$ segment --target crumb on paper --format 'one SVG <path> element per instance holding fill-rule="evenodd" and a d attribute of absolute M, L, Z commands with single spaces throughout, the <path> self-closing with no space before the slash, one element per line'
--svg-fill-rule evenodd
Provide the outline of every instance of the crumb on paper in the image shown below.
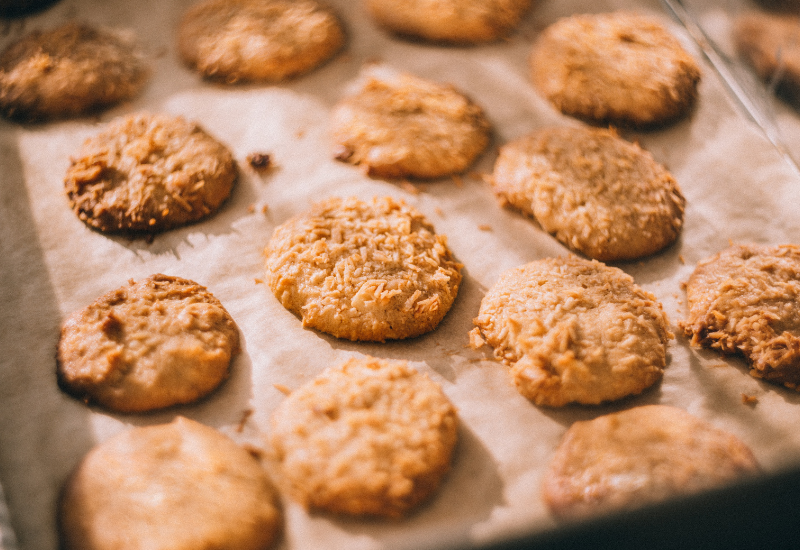
<path fill-rule="evenodd" d="M 486 344 L 486 343 L 482 336 L 478 327 L 474 327 L 469 333 L 469 347 L 474 350 L 478 350 L 479 349 Z"/>
<path fill-rule="evenodd" d="M 436 207 L 435 206 L 434 211 L 437 216 L 444 217 L 444 213 L 443 211 L 440 207 Z"/>
<path fill-rule="evenodd" d="M 724 362 L 716 361 L 717 362 L 710 363 L 709 366 L 711 368 L 724 368 L 728 366 L 728 364 Z"/>
<path fill-rule="evenodd" d="M 686 264 L 685 260 L 682 254 L 679 254 L 678 259 L 681 264 L 684 265 Z"/>
<path fill-rule="evenodd" d="M 259 278 L 254 278 L 255 284 L 264 284 L 264 280 Z"/>
<path fill-rule="evenodd" d="M 261 460 L 265 455 L 265 451 L 261 448 L 256 446 L 251 443 L 245 443 L 240 446 L 246 451 L 257 460 Z"/>
<path fill-rule="evenodd" d="M 273 167 L 274 165 L 273 159 L 269 153 L 258 152 L 254 152 L 246 155 L 246 160 L 251 167 L 258 171 L 265 171 Z"/>
<path fill-rule="evenodd" d="M 417 186 L 405 180 L 398 182 L 399 187 L 405 191 L 410 193 L 414 195 L 418 195 L 422 192 Z"/>
<path fill-rule="evenodd" d="M 758 402 L 758 398 L 755 396 L 743 393 L 741 394 L 742 402 L 743 404 L 751 406 L 755 406 Z"/>
<path fill-rule="evenodd" d="M 493 230 L 492 226 L 488 224 L 479 224 L 478 227 L 479 230 L 489 232 Z"/>
<path fill-rule="evenodd" d="M 283 384 L 275 383 L 273 385 L 274 388 L 282 393 L 287 396 L 291 394 L 292 390 Z"/>
<path fill-rule="evenodd" d="M 247 208 L 247 212 L 251 214 L 255 212 L 256 208 L 256 207 L 255 203 L 251 203 Z"/>
<path fill-rule="evenodd" d="M 456 174 L 454 174 L 453 176 L 452 174 L 452 179 L 456 186 L 460 188 L 464 187 L 464 182 L 460 175 Z"/>
<path fill-rule="evenodd" d="M 253 409 L 248 408 L 243 411 L 241 418 L 235 429 L 236 433 L 242 433 L 245 425 L 247 421 L 252 415 L 254 413 Z"/>
<path fill-rule="evenodd" d="M 303 129 L 299 129 L 295 134 L 295 137 L 299 139 L 303 138 L 305 136 L 305 132 L 307 132 Z"/>

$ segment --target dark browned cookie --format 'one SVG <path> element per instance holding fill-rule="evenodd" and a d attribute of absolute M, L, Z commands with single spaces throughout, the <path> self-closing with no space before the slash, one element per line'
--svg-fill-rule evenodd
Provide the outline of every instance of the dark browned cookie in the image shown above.
<path fill-rule="evenodd" d="M 226 436 L 211 428 L 179 416 L 171 423 L 130 429 L 98 445 L 87 454 L 74 470 L 63 488 L 58 510 L 60 536 L 63 550 L 266 550 L 272 546 L 282 527 L 282 517 L 274 488 L 261 464 L 248 452 Z"/>
<path fill-rule="evenodd" d="M 63 325 L 58 346 L 57 369 L 59 385 L 68 393 L 118 412 L 140 412 L 193 402 L 214 390 L 228 376 L 232 357 L 239 352 L 239 333 L 234 321 L 219 301 L 206 288 L 189 280 L 157 274 L 138 282 L 130 281 L 128 285 L 103 295 L 87 307 L 70 315 Z"/>
<path fill-rule="evenodd" d="M 345 34 L 339 20 L 330 8 L 313 0 L 206 0 L 189 8 L 183 16 L 178 31 L 179 51 L 184 61 L 208 78 L 229 83 L 244 81 L 279 81 L 310 71 L 329 59 L 345 45 Z"/>
<path fill-rule="evenodd" d="M 139 113 L 115 119 L 102 132 L 86 141 L 66 172 L 65 187 L 71 206 L 81 220 L 94 229 L 110 233 L 155 233 L 201 220 L 215 213 L 230 194 L 238 175 L 238 169 L 231 152 L 199 126 L 180 117 Z"/>
<path fill-rule="evenodd" d="M 367 9 L 372 17 L 383 27 L 396 34 L 436 42 L 459 44 L 474 44 L 494 41 L 509 34 L 519 23 L 530 7 L 532 0 L 364 0 Z"/>
<path fill-rule="evenodd" d="M 566 114 L 599 123 L 610 123 L 640 127 L 659 125 L 673 120 L 686 113 L 695 102 L 701 73 L 695 61 L 657 19 L 629 12 L 576 15 L 561 19 L 544 30 L 535 42 L 531 57 L 532 78 L 537 89 L 557 108 Z"/>
<path fill-rule="evenodd" d="M 655 253 L 674 242 L 682 229 L 685 200 L 677 183 L 669 172 L 648 153 L 637 145 L 624 140 L 610 130 L 580 127 L 556 127 L 542 129 L 504 145 L 500 150 L 491 181 L 494 192 L 504 202 L 536 218 L 543 228 L 566 245 L 592 258 L 604 261 L 630 260 Z"/>
<path fill-rule="evenodd" d="M 48 31 L 35 31 L 8 46 L 0 55 L 0 111 L 4 116 L 25 121 L 45 120 L 78 115 L 115 104 L 133 97 L 138 94 L 149 77 L 150 71 L 137 49 L 132 35 L 112 30 L 95 28 L 82 23 L 69 23 Z"/>
<path fill-rule="evenodd" d="M 574 518 L 640 506 L 680 494 L 693 493 L 734 481 L 744 476 L 757 474 L 760 469 L 749 447 L 734 436 L 678 408 L 662 405 L 647 405 L 573 424 L 564 436 L 544 477 L 543 496 L 552 513 L 558 518 Z"/>
<path fill-rule="evenodd" d="M 800 247 L 793 245 L 766 246 L 762 245 L 735 245 L 699 263 L 686 285 L 689 316 L 680 326 L 693 343 L 712 348 L 726 354 L 741 354 L 749 360 L 751 376 L 800 390 Z"/>

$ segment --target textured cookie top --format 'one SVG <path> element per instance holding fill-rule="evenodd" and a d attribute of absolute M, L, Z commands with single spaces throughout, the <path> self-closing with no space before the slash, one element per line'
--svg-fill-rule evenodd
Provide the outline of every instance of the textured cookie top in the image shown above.
<path fill-rule="evenodd" d="M 370 15 L 381 25 L 387 29 L 400 35 L 433 41 L 460 44 L 473 44 L 494 41 L 510 33 L 519 23 L 531 5 L 531 0 L 364 0 Z"/>
<path fill-rule="evenodd" d="M 79 115 L 126 100 L 138 94 L 149 77 L 150 71 L 143 57 L 137 48 L 132 35 L 78 23 L 69 23 L 47 31 L 34 31 L 8 46 L 0 55 L 0 111 L 4 116 L 22 120 L 44 120 Z"/>
<path fill-rule="evenodd" d="M 134 428 L 106 441 L 91 450 L 73 472 L 65 485 L 59 505 L 60 532 L 65 550 L 196 550 L 202 548 L 225 550 L 264 550 L 269 547 L 281 528 L 282 519 L 273 488 L 262 466 L 246 451 L 218 431 L 178 416 L 171 424 Z"/>
<path fill-rule="evenodd" d="M 570 257 L 538 260 L 505 272 L 485 296 L 474 322 L 498 359 L 510 365 L 512 377 L 520 393 L 538 405 L 561 406 L 569 403 L 596 404 L 639 393 L 661 379 L 666 362 L 666 343 L 671 336 L 666 315 L 654 296 L 635 285 L 632 278 L 620 270 L 597 262 Z"/>
<path fill-rule="evenodd" d="M 334 109 L 332 115 L 332 132 L 337 159 L 363 166 L 368 175 L 387 178 L 407 177 L 429 179 L 461 172 L 468 168 L 489 143 L 490 125 L 482 109 L 452 87 L 436 83 L 410 75 L 396 73 L 390 70 L 375 69 L 366 76 L 358 92 L 342 100 Z"/>
<path fill-rule="evenodd" d="M 725 353 L 740 353 L 749 360 L 752 375 L 796 390 L 800 389 L 800 247 L 793 245 L 766 246 L 762 245 L 736 245 L 698 263 L 686 286 L 689 317 L 679 325 L 694 344 L 700 344 Z"/>
<path fill-rule="evenodd" d="M 452 452 L 457 438 L 457 420 L 455 410 L 438 385 L 403 362 L 381 360 L 368 357 L 350 360 L 338 367 L 327 369 L 307 384 L 291 393 L 273 414 L 271 440 L 290 494 L 305 506 L 340 514 L 399 517 L 431 495 L 450 466 Z"/>
<path fill-rule="evenodd" d="M 759 467 L 750 449 L 736 437 L 680 409 L 662 405 L 649 405 L 602 416 L 590 421 L 577 422 L 570 427 L 559 446 L 543 479 L 543 498 L 556 517 L 573 518 L 660 501 L 677 494 L 693 493 L 729 482 L 741 477 L 758 473 Z"/>
<path fill-rule="evenodd" d="M 737 50 L 747 61 L 762 79 L 769 81 L 780 71 L 780 78 L 786 91 L 792 93 L 796 97 L 800 97 L 800 17 L 786 14 L 770 14 L 758 12 L 748 12 L 737 17 L 734 24 L 733 35 Z"/>
<path fill-rule="evenodd" d="M 560 110 L 566 114 L 594 121 L 641 126 L 654 125 L 667 122 L 685 113 L 695 101 L 701 73 L 697 64 L 674 37 L 655 19 L 626 12 L 575 15 L 558 21 L 545 29 L 535 42 L 531 57 L 532 78 L 537 89 Z"/>
<path fill-rule="evenodd" d="M 178 47 L 183 60 L 206 77 L 230 83 L 241 81 L 280 81 L 312 70 L 334 55 L 345 45 L 345 34 L 339 20 L 330 9 L 313 0 L 208 0 L 190 7 L 185 13 L 178 28 Z"/>
<path fill-rule="evenodd" d="M 265 251 L 267 281 L 272 291 L 286 308 L 302 317 L 303 326 L 314 328 L 341 338 L 378 341 L 416 336 L 434 329 L 450 308 L 458 291 L 461 265 L 455 261 L 446 244 L 446 237 L 436 234 L 428 221 L 415 209 L 385 196 L 367 203 L 354 198 L 346 199 L 332 198 L 317 204 L 308 212 L 288 221 L 276 229 Z"/>
<path fill-rule="evenodd" d="M 609 130 L 577 127 L 545 128 L 504 145 L 500 150 L 492 178 L 492 187 L 501 200 L 526 213 L 534 216 L 544 229 L 568 246 L 598 260 L 609 261 L 639 258 L 656 252 L 675 241 L 682 227 L 685 200 L 677 183 L 668 171 L 637 145 L 627 142 Z"/>
<path fill-rule="evenodd" d="M 230 151 L 196 124 L 179 117 L 139 113 L 113 120 L 102 132 L 86 140 L 78 154 L 72 161 L 65 178 L 65 189 L 72 208 L 81 220 L 94 229 L 114 233 L 154 233 L 200 220 L 214 213 L 229 195 L 238 175 L 238 169 Z"/>
<path fill-rule="evenodd" d="M 63 324 L 58 349 L 58 378 L 60 386 L 70 394 L 121 412 L 138 412 L 191 402 L 215 389 L 228 375 L 231 359 L 239 350 L 239 334 L 235 323 L 219 301 L 203 287 L 189 280 L 157 274 L 103 295 L 87 307 L 70 315 Z"/>

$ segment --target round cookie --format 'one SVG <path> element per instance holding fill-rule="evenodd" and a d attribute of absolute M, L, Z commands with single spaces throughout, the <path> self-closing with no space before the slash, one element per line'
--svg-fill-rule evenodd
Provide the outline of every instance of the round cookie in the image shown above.
<path fill-rule="evenodd" d="M 692 342 L 728 354 L 741 354 L 749 361 L 751 376 L 800 390 L 800 247 L 793 245 L 766 246 L 762 245 L 735 245 L 699 263 L 686 284 L 688 319 L 679 325 L 686 336 L 691 337 Z"/>
<path fill-rule="evenodd" d="M 661 379 L 666 363 L 666 343 L 671 336 L 666 315 L 655 297 L 637 286 L 632 278 L 617 268 L 607 266 L 599 262 L 569 257 L 534 261 L 504 273 L 484 297 L 474 323 L 487 343 L 494 348 L 495 357 L 509 365 L 513 380 L 520 393 L 538 405 L 557 407 L 570 403 L 597 404 L 640 393 Z"/>
<path fill-rule="evenodd" d="M 750 449 L 736 437 L 680 409 L 663 405 L 648 405 L 598 417 L 593 420 L 576 422 L 567 430 L 544 476 L 542 491 L 545 503 L 557 518 L 575 518 L 662 501 L 673 495 L 693 493 L 732 482 L 744 476 L 758 474 L 759 466 Z"/>
<path fill-rule="evenodd" d="M 494 41 L 507 35 L 516 28 L 530 7 L 532 0 L 365 0 L 366 7 L 373 19 L 386 29 L 399 35 L 431 41 L 458 44 L 474 44 Z"/>
<path fill-rule="evenodd" d="M 629 12 L 576 15 L 561 19 L 544 30 L 534 44 L 530 61 L 533 81 L 536 87 L 556 108 L 569 115 L 600 123 L 610 123 L 643 127 L 666 123 L 686 113 L 695 102 L 701 73 L 695 61 L 658 20 Z"/>
<path fill-rule="evenodd" d="M 637 145 L 625 141 L 609 130 L 579 127 L 545 128 L 501 146 L 491 182 L 495 194 L 504 202 L 534 217 L 546 231 L 568 246 L 592 258 L 604 261 L 629 260 L 652 254 L 674 242 L 682 229 L 685 200 L 677 183 L 668 171 Z"/>
<path fill-rule="evenodd" d="M 457 419 L 455 410 L 438 385 L 403 362 L 365 358 L 351 359 L 339 367 L 328 368 L 313 380 L 291 393 L 273 413 L 271 440 L 289 494 L 306 507 L 340 514 L 361 516 L 400 517 L 431 496 L 450 467 L 452 453 L 457 439 Z"/>
<path fill-rule="evenodd" d="M 206 0 L 189 8 L 184 14 L 178 29 L 178 48 L 183 61 L 207 78 L 230 83 L 245 81 L 276 82 L 311 71 L 333 56 L 345 45 L 345 34 L 340 22 L 331 9 L 313 0 Z"/>
<path fill-rule="evenodd" d="M 215 213 L 230 194 L 238 175 L 238 168 L 230 151 L 196 124 L 179 117 L 138 113 L 113 120 L 106 129 L 86 141 L 68 169 L 65 178 L 65 188 L 72 210 L 91 228 L 107 233 L 152 234 L 198 221 Z"/>
<path fill-rule="evenodd" d="M 192 550 L 203 548 L 222 550 L 267 550 L 281 530 L 282 519 L 274 489 L 261 464 L 250 454 L 227 437 L 213 429 L 181 417 L 168 424 L 133 428 L 106 441 L 92 449 L 74 470 L 63 488 L 59 505 L 59 528 L 64 550 Z"/>
<path fill-rule="evenodd" d="M 490 125 L 482 109 L 452 87 L 439 84 L 410 75 L 379 68 L 369 71 L 361 85 L 359 91 L 339 102 L 332 112 L 332 130 L 335 158 L 363 167 L 368 176 L 384 178 L 404 178 L 433 179 L 461 172 L 468 168 L 489 143 Z"/>
<path fill-rule="evenodd" d="M 228 375 L 232 357 L 239 352 L 239 333 L 234 321 L 218 300 L 205 288 L 189 280 L 157 274 L 137 282 L 130 281 L 128 285 L 104 295 L 85 308 L 70 315 L 63 324 L 57 352 L 57 374 L 60 387 L 71 395 L 119 412 L 140 412 L 193 402 L 214 390 Z"/>
<path fill-rule="evenodd" d="M 138 49 L 132 35 L 109 29 L 95 28 L 83 23 L 69 23 L 47 31 L 34 31 L 6 47 L 0 55 L 0 113 L 7 117 L 24 121 L 41 121 L 84 114 L 113 105 L 136 96 L 149 78 L 150 70 Z"/>
<path fill-rule="evenodd" d="M 434 229 L 420 213 L 403 203 L 384 196 L 369 203 L 353 198 L 345 199 L 333 198 L 318 203 L 307 213 L 291 219 L 276 229 L 265 251 L 267 284 L 285 308 L 302 317 L 303 326 L 313 328 L 340 338 L 365 341 L 380 341 L 413 337 L 433 330 L 449 310 L 457 294 L 461 278 L 461 265 L 454 260 L 443 236 L 435 234 Z"/>
<path fill-rule="evenodd" d="M 800 16 L 785 14 L 770 14 L 758 12 L 748 12 L 737 17 L 734 24 L 733 36 L 737 51 L 753 68 L 760 78 L 767 82 L 777 77 L 778 90 L 790 99 L 800 100 Z"/>

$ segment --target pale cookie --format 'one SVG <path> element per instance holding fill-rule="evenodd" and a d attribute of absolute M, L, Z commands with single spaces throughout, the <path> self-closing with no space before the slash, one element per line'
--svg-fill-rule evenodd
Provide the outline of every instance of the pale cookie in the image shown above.
<path fill-rule="evenodd" d="M 598 417 L 594 420 L 577 422 L 570 427 L 563 438 L 543 479 L 543 497 L 551 512 L 558 518 L 577 518 L 615 510 L 632 508 L 664 500 L 675 495 L 693 493 L 732 482 L 745 476 L 758 474 L 760 468 L 750 449 L 736 437 L 680 409 L 663 405 L 648 405 Z"/>
<path fill-rule="evenodd" d="M 375 21 L 386 29 L 399 35 L 431 41 L 458 44 L 474 44 L 494 41 L 511 33 L 518 25 L 530 7 L 532 0 L 364 0 L 367 9 Z"/>
<path fill-rule="evenodd" d="M 534 217 L 546 231 L 568 246 L 592 258 L 604 261 L 629 260 L 653 254 L 674 242 L 682 229 L 685 200 L 677 183 L 668 171 L 637 145 L 627 142 L 609 130 L 578 127 L 560 127 L 543 129 L 504 145 L 500 150 L 491 181 L 494 192 L 504 202 Z"/>
<path fill-rule="evenodd" d="M 237 165 L 230 151 L 196 124 L 179 117 L 139 113 L 115 119 L 102 132 L 86 140 L 78 154 L 72 161 L 65 178 L 65 189 L 72 208 L 89 227 L 108 233 L 151 234 L 198 221 L 215 213 L 230 194 L 238 175 Z"/>
<path fill-rule="evenodd" d="M 687 337 L 691 337 L 693 344 L 708 347 L 726 354 L 741 354 L 749 361 L 751 376 L 800 390 L 800 247 L 793 245 L 766 246 L 762 245 L 736 245 L 698 263 L 686 286 L 689 317 L 679 325 Z"/>
<path fill-rule="evenodd" d="M 150 71 L 131 34 L 108 29 L 102 29 L 79 23 L 69 23 L 47 31 L 34 31 L 5 48 L 0 57 L 0 112 L 6 117 L 26 121 L 38 121 L 80 115 L 113 105 L 136 96 L 149 78 Z"/>
<path fill-rule="evenodd" d="M 736 18 L 733 31 L 733 36 L 738 53 L 751 65 L 760 78 L 767 82 L 776 81 L 778 91 L 795 100 L 800 99 L 800 16 L 785 14 L 769 14 L 757 12 L 748 12 Z"/>
<path fill-rule="evenodd" d="M 513 380 L 521 394 L 539 405 L 558 407 L 570 403 L 597 404 L 640 393 L 661 379 L 666 363 L 666 345 L 671 336 L 666 315 L 655 297 L 637 286 L 632 278 L 617 268 L 607 266 L 599 262 L 569 257 L 538 260 L 505 272 L 485 296 L 474 322 L 486 342 L 493 347 L 495 357 L 509 365 Z"/>
<path fill-rule="evenodd" d="M 395 73 L 389 70 L 372 70 L 364 79 L 358 92 L 344 99 L 334 108 L 332 116 L 332 134 L 335 145 L 334 152 L 336 158 L 360 166 L 371 176 L 385 178 L 410 178 L 433 179 L 462 172 L 469 167 L 488 145 L 490 136 L 490 125 L 482 109 L 452 87 L 436 83 L 406 74 Z"/>
<path fill-rule="evenodd" d="M 263 467 L 251 454 L 214 429 L 178 416 L 171 424 L 132 428 L 102 443 L 91 450 L 74 470 L 63 488 L 59 505 L 59 528 L 63 550 L 195 550 L 202 549 L 229 550 L 267 550 L 282 530 L 282 517 L 274 489 Z"/>
<path fill-rule="evenodd" d="M 404 203 L 385 196 L 367 203 L 354 198 L 345 199 L 333 198 L 317 204 L 308 212 L 288 221 L 276 229 L 265 251 L 267 283 L 274 294 L 287 309 L 302 317 L 303 326 L 313 328 L 340 338 L 368 341 L 409 338 L 433 330 L 449 310 L 457 294 L 461 278 L 461 265 L 455 261 L 446 244 L 446 237 L 436 234 L 428 221 L 418 212 Z"/>
<path fill-rule="evenodd" d="M 399 518 L 431 496 L 450 467 L 452 454 L 457 438 L 457 419 L 455 409 L 438 385 L 403 362 L 366 358 L 351 359 L 339 367 L 328 368 L 313 380 L 291 393 L 273 413 L 271 441 L 288 493 L 306 507 L 338 514 Z"/>
<path fill-rule="evenodd" d="M 87 307 L 72 314 L 64 322 L 58 347 L 58 384 L 69 394 L 120 412 L 139 412 L 192 402 L 208 394 L 227 378 L 232 358 L 239 350 L 239 333 L 234 321 L 219 301 L 203 287 L 189 280 L 157 274 L 103 295 Z"/>
<path fill-rule="evenodd" d="M 181 57 L 189 65 L 208 78 L 229 83 L 250 81 L 255 82 L 277 82 L 308 72 L 316 68 L 340 51 L 345 43 L 345 34 L 340 22 L 331 9 L 313 0 L 206 0 L 189 8 L 183 16 L 178 29 L 178 44 Z"/>
<path fill-rule="evenodd" d="M 635 126 L 651 126 L 665 123 L 684 115 L 695 102 L 701 73 L 696 62 L 658 20 L 628 12 L 576 15 L 562 19 L 545 29 L 534 44 L 530 61 L 534 85 L 554 106 L 566 114 L 601 123 L 611 123 Z"/>

